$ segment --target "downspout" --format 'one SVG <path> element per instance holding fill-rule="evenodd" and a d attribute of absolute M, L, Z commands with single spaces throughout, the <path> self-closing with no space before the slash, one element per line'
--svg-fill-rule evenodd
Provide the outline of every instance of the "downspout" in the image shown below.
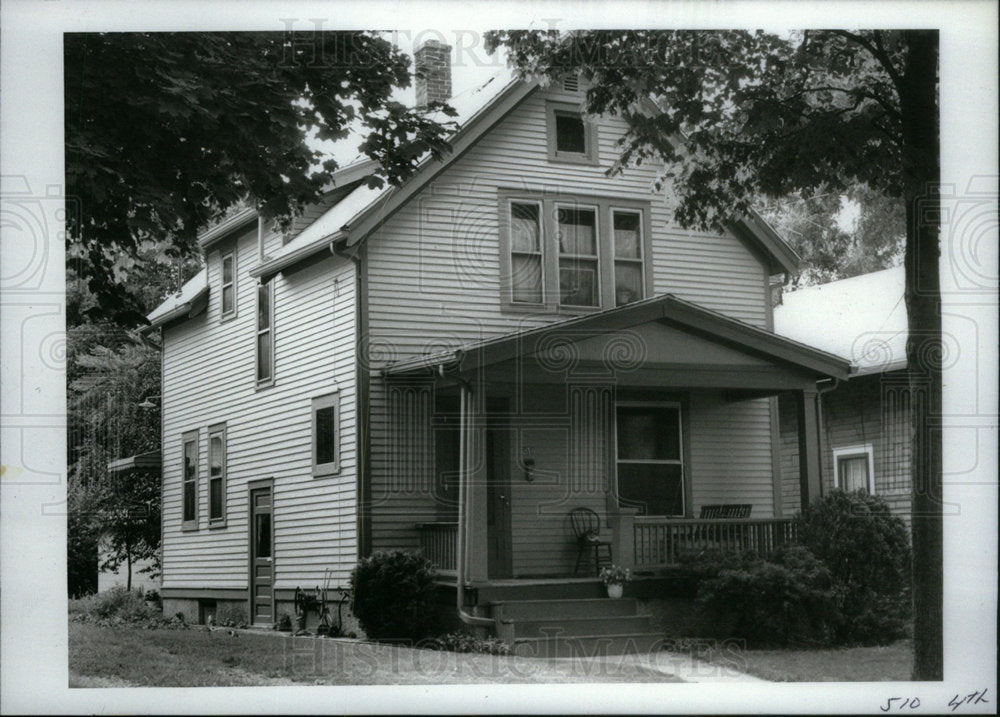
<path fill-rule="evenodd" d="M 823 395 L 836 389 L 840 383 L 840 379 L 834 378 L 817 381 L 817 399 L 816 404 L 817 418 L 817 427 L 818 439 L 820 443 L 819 447 L 820 461 L 820 495 L 822 495 L 824 486 L 823 473 L 824 458 L 825 424 L 823 418 L 824 414 L 823 405 Z M 825 383 L 830 382 L 826 385 L 820 387 L 820 383 Z M 833 480 L 836 481 L 835 475 Z"/>
<path fill-rule="evenodd" d="M 466 484 L 470 473 L 468 469 L 470 450 L 469 410 L 472 388 L 469 382 L 458 376 L 451 376 L 460 385 L 459 495 L 458 504 L 458 516 L 456 536 L 456 605 L 458 616 L 463 623 L 475 626 L 494 626 L 494 619 L 480 617 L 469 614 L 464 609 L 465 557 L 467 498 Z M 441 378 L 445 378 L 444 366 L 439 363 L 438 372 Z"/>
<path fill-rule="evenodd" d="M 370 374 L 367 360 L 362 360 L 360 356 L 367 355 L 368 320 L 367 309 L 367 283 L 364 275 L 365 267 L 359 254 L 360 247 L 353 251 L 344 249 L 332 240 L 329 245 L 330 252 L 334 255 L 351 261 L 355 269 L 355 322 L 358 352 L 355 371 L 357 412 L 356 462 L 358 474 L 356 484 L 358 507 L 358 557 L 369 555 L 371 548 L 371 534 L 370 517 L 367 513 L 370 503 L 370 432 L 369 428 Z M 361 414 L 362 408 L 364 412 L 363 420 Z"/>

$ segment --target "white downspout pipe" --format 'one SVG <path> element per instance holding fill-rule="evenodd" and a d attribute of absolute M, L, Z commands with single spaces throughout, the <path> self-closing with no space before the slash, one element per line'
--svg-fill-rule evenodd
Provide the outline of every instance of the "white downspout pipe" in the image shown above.
<path fill-rule="evenodd" d="M 456 604 L 458 616 L 463 623 L 475 626 L 494 626 L 494 619 L 474 616 L 464 611 L 464 588 L 466 568 L 467 516 L 468 491 L 466 485 L 471 473 L 469 469 L 471 449 L 471 434 L 469 416 L 472 393 L 470 384 L 461 378 L 453 377 L 459 383 L 460 389 L 459 491 L 458 504 L 458 516 L 456 536 Z M 441 377 L 445 376 L 443 365 L 439 365 L 438 370 Z"/>

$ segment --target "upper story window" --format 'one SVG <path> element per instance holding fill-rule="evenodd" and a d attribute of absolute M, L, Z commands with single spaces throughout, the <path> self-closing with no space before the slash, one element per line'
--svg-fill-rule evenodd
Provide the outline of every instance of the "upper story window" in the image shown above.
<path fill-rule="evenodd" d="M 339 394 L 335 393 L 312 399 L 313 466 L 312 471 L 314 476 L 330 475 L 339 472 Z"/>
<path fill-rule="evenodd" d="M 182 434 L 182 528 L 187 529 L 198 529 L 198 483 L 199 431 L 193 431 Z"/>
<path fill-rule="evenodd" d="M 585 118 L 578 105 L 573 103 L 547 102 L 547 119 L 548 153 L 550 161 L 590 164 L 598 164 L 597 148 L 597 126 Z"/>
<path fill-rule="evenodd" d="M 257 298 L 256 364 L 256 376 L 258 385 L 273 381 L 274 371 L 274 344 L 273 329 L 274 307 L 274 278 L 258 285 Z"/>
<path fill-rule="evenodd" d="M 584 311 L 618 306 L 642 299 L 650 294 L 651 276 L 649 237 L 649 205 L 642 202 L 603 198 L 539 197 L 512 192 L 500 191 L 501 292 L 503 308 L 530 311 Z"/>
<path fill-rule="evenodd" d="M 221 317 L 225 319 L 232 318 L 236 313 L 236 255 L 234 250 L 222 255 L 221 259 L 220 282 Z"/>
<path fill-rule="evenodd" d="M 208 453 L 209 471 L 208 486 L 209 520 L 210 526 L 224 523 L 226 518 L 226 476 L 227 472 L 226 457 L 226 428 L 225 424 L 209 427 L 208 440 Z"/>

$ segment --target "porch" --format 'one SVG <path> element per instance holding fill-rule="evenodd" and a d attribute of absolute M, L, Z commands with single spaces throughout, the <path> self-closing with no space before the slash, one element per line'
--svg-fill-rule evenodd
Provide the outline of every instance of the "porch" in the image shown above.
<path fill-rule="evenodd" d="M 791 518 L 734 519 L 678 519 L 620 514 L 608 518 L 614 563 L 641 574 L 679 566 L 680 555 L 706 550 L 733 552 L 749 550 L 765 554 L 795 539 L 794 523 Z M 457 576 L 457 522 L 430 522 L 418 524 L 421 551 L 435 566 L 440 576 Z M 586 579 L 582 570 L 580 574 L 571 573 L 545 577 L 569 579 Z"/>
<path fill-rule="evenodd" d="M 571 510 L 585 507 L 600 517 L 600 540 L 611 544 L 611 561 L 643 575 L 675 568 L 682 554 L 709 549 L 769 551 L 793 539 L 793 522 L 783 511 L 782 476 L 777 457 L 776 396 L 785 393 L 795 396 L 800 430 L 799 495 L 804 505 L 820 492 L 817 382 L 847 376 L 848 363 L 668 296 L 521 332 L 444 354 L 397 364 L 382 372 L 386 422 L 384 484 L 374 486 L 372 524 L 377 532 L 375 546 L 420 548 L 446 577 L 463 586 L 490 585 L 502 580 L 572 579 L 579 541 L 567 519 Z M 746 504 L 748 512 L 722 518 L 700 510 L 713 504 Z M 597 574 L 593 563 L 578 576 Z"/>

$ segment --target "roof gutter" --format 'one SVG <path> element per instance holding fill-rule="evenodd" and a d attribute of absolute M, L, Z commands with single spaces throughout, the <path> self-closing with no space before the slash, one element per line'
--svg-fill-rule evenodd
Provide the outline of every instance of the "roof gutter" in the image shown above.
<path fill-rule="evenodd" d="M 189 317 L 196 303 L 207 291 L 207 288 L 189 301 L 184 303 L 152 320 L 149 325 L 141 327 L 139 330 L 140 335 L 144 335 L 173 321 L 180 319 Z"/>
<path fill-rule="evenodd" d="M 338 253 L 332 249 L 333 244 L 347 237 L 347 233 L 341 229 L 333 234 L 327 236 L 320 241 L 306 245 L 275 260 L 269 261 L 252 268 L 248 274 L 253 277 L 264 281 L 301 261 L 329 248 L 334 253 Z"/>

